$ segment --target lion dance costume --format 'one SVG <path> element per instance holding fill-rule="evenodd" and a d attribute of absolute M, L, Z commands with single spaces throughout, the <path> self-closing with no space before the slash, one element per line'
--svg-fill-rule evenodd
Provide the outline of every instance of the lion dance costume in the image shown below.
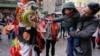
<path fill-rule="evenodd" d="M 15 26 L 12 28 L 16 30 L 14 30 L 15 34 L 15 37 L 12 41 L 12 46 L 10 48 L 10 52 L 12 56 L 40 56 L 40 54 L 44 48 L 44 41 L 43 36 L 44 38 L 43 34 L 44 35 L 43 33 L 46 31 L 39 27 L 41 26 L 37 25 L 38 23 L 38 17 L 39 19 L 37 8 L 38 10 L 38 7 L 34 1 L 29 1 L 31 2 L 23 3 L 18 3 L 18 6 L 16 10 L 16 21 L 18 22 L 17 26 Z"/>

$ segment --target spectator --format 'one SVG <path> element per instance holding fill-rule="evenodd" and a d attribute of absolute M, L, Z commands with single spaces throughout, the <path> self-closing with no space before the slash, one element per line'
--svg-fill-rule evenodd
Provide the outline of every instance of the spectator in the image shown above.
<path fill-rule="evenodd" d="M 59 24 L 55 23 L 51 24 L 50 21 L 51 20 L 55 18 L 55 14 L 54 13 L 52 14 L 45 19 L 48 21 L 46 27 L 46 56 L 49 56 L 49 50 L 51 45 L 51 56 L 55 56 L 55 46 L 57 38 L 58 25 Z"/>
<path fill-rule="evenodd" d="M 70 36 L 74 38 L 75 37 L 76 37 L 80 38 L 80 42 L 81 40 L 80 45 L 81 47 L 84 52 L 83 54 L 76 53 L 77 56 L 92 56 L 91 43 L 91 39 L 93 34 L 96 30 L 99 23 L 99 21 L 95 16 L 95 15 L 100 9 L 100 5 L 97 3 L 91 2 L 93 3 L 88 4 L 83 10 L 82 15 L 81 13 L 82 17 L 80 20 L 83 24 L 82 23 L 82 28 L 80 32 L 76 33 L 77 32 L 72 32 L 71 31 Z"/>
<path fill-rule="evenodd" d="M 62 22 L 62 27 L 64 30 L 65 33 L 68 38 L 67 39 L 68 42 L 67 42 L 68 44 L 67 44 L 67 51 L 68 53 L 67 54 L 68 54 L 68 56 L 73 56 L 73 52 L 75 50 L 76 51 L 82 53 L 84 52 L 81 50 L 81 48 L 80 48 L 80 42 L 79 39 L 76 37 L 76 38 L 72 38 L 69 36 L 69 33 L 70 31 L 76 31 L 76 32 L 80 31 L 81 28 L 81 22 L 78 22 L 79 18 L 80 18 L 80 15 L 79 12 L 77 11 L 73 2 L 69 2 L 67 3 L 63 6 L 62 13 L 63 15 L 57 19 L 54 19 L 53 22 Z M 74 45 L 74 48 L 73 48 Z M 74 50 L 73 49 L 74 49 Z"/>

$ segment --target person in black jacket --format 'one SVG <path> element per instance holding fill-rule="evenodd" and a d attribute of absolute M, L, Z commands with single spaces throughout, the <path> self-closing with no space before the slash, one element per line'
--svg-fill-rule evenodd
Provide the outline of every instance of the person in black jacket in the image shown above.
<path fill-rule="evenodd" d="M 96 30 L 99 23 L 99 20 L 94 16 L 100 9 L 100 5 L 97 3 L 92 2 L 92 3 L 89 4 L 84 8 L 82 14 L 81 12 L 82 18 L 80 20 L 82 23 L 82 27 L 81 31 L 77 33 L 75 32 L 70 32 L 70 36 L 74 38 L 75 37 L 81 38 L 80 39 L 80 45 L 82 49 L 84 52 L 83 54 L 76 53 L 77 56 L 92 56 L 91 43 L 91 39 L 93 34 Z"/>

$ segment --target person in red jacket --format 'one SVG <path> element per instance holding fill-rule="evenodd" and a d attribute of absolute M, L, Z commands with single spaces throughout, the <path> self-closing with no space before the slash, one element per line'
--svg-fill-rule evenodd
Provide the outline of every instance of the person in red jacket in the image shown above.
<path fill-rule="evenodd" d="M 57 38 L 58 25 L 57 23 L 50 23 L 50 19 L 51 20 L 55 18 L 55 14 L 54 13 L 52 14 L 46 18 L 47 22 L 46 29 L 46 56 L 49 56 L 49 52 L 50 46 L 51 44 L 51 56 L 54 56 L 55 54 L 55 46 Z"/>

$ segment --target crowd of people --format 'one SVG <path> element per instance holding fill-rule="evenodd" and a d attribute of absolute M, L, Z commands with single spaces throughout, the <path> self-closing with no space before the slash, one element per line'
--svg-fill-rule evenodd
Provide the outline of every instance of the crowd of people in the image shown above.
<path fill-rule="evenodd" d="M 13 13 L 9 14 L 6 14 L 0 13 L 0 35 L 2 33 L 3 29 L 2 28 L 6 25 L 13 24 L 15 19 L 15 15 Z M 0 38 L 0 42 L 2 40 L 1 36 Z M 8 39 L 10 39 L 10 36 L 8 36 Z"/>
<path fill-rule="evenodd" d="M 62 36 L 60 35 L 63 35 L 63 39 L 64 38 L 66 39 L 67 43 L 66 49 L 67 53 L 66 55 L 69 56 L 92 56 L 92 49 L 91 47 L 93 47 L 94 50 L 96 46 L 95 41 L 97 44 L 99 49 L 100 47 L 100 17 L 95 16 L 98 11 L 100 10 L 100 6 L 99 4 L 94 2 L 90 3 L 85 7 L 84 8 L 81 13 L 79 13 L 75 6 L 73 2 L 69 2 L 64 4 L 62 11 L 62 15 L 60 17 L 56 17 L 56 15 L 55 13 L 43 15 L 45 16 L 41 18 L 39 15 L 40 14 L 41 14 L 38 9 L 39 8 L 34 1 L 31 1 L 26 3 L 25 4 L 21 3 L 18 6 L 16 10 L 16 12 L 13 16 L 14 17 L 8 16 L 6 16 L 5 19 L 1 16 L 0 17 L 1 20 L 2 17 L 4 19 L 1 21 L 0 19 L 0 21 L 4 23 L 5 22 L 4 26 L 10 25 L 14 25 L 13 28 L 14 29 L 11 29 L 8 35 L 8 39 L 16 39 L 17 37 L 17 42 L 19 46 L 19 49 L 16 51 L 17 52 L 12 54 L 12 51 L 11 54 L 13 56 L 17 54 L 19 56 L 40 56 L 40 52 L 41 54 L 45 47 L 46 48 L 46 52 L 45 56 L 50 56 L 49 54 L 50 48 L 51 46 L 51 56 L 55 56 L 55 45 L 58 40 L 59 42 L 59 40 Z M 91 40 L 93 44 L 93 46 L 92 46 L 91 46 Z M 14 47 L 17 49 L 15 45 Z M 62 33 L 63 30 L 63 34 L 60 33 Z M 0 39 L 1 41 L 1 36 Z M 16 26 L 17 24 L 17 28 Z M 15 15 L 16 14 L 16 17 Z"/>

